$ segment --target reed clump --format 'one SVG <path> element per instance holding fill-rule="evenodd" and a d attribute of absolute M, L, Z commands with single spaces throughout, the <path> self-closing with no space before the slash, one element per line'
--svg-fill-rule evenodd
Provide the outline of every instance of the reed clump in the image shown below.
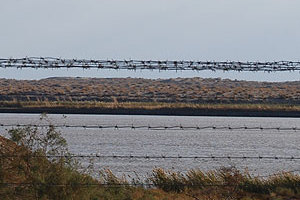
<path fill-rule="evenodd" d="M 280 199 L 288 197 L 300 198 L 300 175 L 294 174 L 290 172 L 288 173 L 282 173 L 266 177 L 252 176 L 247 172 L 242 172 L 234 168 L 222 168 L 222 169 L 205 172 L 198 170 L 191 170 L 184 174 L 178 172 L 166 171 L 162 169 L 155 169 L 149 179 L 156 187 L 164 191 L 169 192 L 185 193 L 186 192 L 203 197 L 207 195 L 212 195 L 218 199 L 222 199 L 229 196 L 235 199 L 239 199 L 243 197 L 249 197 L 253 196 L 259 199 L 267 199 L 272 196 L 276 196 Z"/>

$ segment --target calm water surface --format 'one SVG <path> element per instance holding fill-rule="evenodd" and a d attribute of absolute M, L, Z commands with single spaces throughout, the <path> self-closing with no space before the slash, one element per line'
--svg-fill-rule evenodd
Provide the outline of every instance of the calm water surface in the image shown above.
<path fill-rule="evenodd" d="M 164 130 L 156 131 L 152 130 L 110 129 L 59 128 L 63 135 L 67 140 L 71 152 L 75 154 L 96 154 L 107 155 L 174 156 L 279 156 L 300 157 L 300 131 L 248 130 Z M 133 171 L 143 176 L 151 172 L 153 168 L 158 167 L 184 172 L 190 169 L 198 168 L 204 170 L 217 169 L 224 166 L 227 167 L 233 166 L 243 170 L 247 168 L 249 172 L 258 175 L 267 175 L 272 173 L 281 171 L 300 170 L 300 160 L 265 160 L 211 159 L 126 159 L 98 158 L 93 161 L 96 168 L 101 169 L 108 168 L 118 175 L 125 174 L 132 174 Z M 117 125 L 133 125 L 170 126 L 174 125 L 191 126 L 228 126 L 237 127 L 241 126 L 258 127 L 300 127 L 300 119 L 290 118 L 250 118 L 228 117 L 194 117 L 172 116 L 142 116 L 108 115 L 47 115 L 52 123 L 58 125 Z M 15 124 L 44 123 L 39 120 L 41 115 L 29 114 L 0 114 L 0 124 Z M 1 133 L 5 135 L 5 128 L 1 127 Z M 84 166 L 88 161 L 83 159 Z"/>

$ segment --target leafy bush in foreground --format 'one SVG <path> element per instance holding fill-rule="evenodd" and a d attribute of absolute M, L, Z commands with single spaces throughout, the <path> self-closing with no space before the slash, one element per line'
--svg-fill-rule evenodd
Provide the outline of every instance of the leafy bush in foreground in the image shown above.
<path fill-rule="evenodd" d="M 5 199 L 90 199 L 93 195 L 91 187 L 81 187 L 82 183 L 86 185 L 96 183 L 90 176 L 81 174 L 76 171 L 75 162 L 68 158 L 62 157 L 47 159 L 46 155 L 68 155 L 66 140 L 50 125 L 46 130 L 39 130 L 35 127 L 28 127 L 9 130 L 10 140 L 2 139 L 1 152 L 1 171 L 0 182 L 3 183 L 0 190 L 1 196 Z"/>

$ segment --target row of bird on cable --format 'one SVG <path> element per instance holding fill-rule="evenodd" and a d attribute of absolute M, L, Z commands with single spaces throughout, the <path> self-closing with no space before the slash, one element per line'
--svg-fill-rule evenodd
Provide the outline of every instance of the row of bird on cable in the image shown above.
<path fill-rule="evenodd" d="M 13 67 L 20 68 L 88 68 L 111 69 L 120 69 L 137 70 L 141 69 L 160 70 L 194 70 L 198 71 L 203 70 L 210 70 L 214 71 L 218 70 L 229 71 L 265 71 L 269 72 L 274 71 L 300 71 L 300 62 L 286 61 L 262 62 L 249 62 L 227 61 L 222 62 L 210 61 L 168 61 L 150 60 L 146 61 L 140 60 L 100 60 L 72 59 L 66 59 L 47 57 L 28 57 L 16 59 L 12 58 L 6 59 L 0 59 L 0 67 L 5 68 Z"/>

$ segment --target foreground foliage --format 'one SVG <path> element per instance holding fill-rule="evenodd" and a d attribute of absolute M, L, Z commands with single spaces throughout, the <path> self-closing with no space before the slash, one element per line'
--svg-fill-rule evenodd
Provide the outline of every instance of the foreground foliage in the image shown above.
<path fill-rule="evenodd" d="M 206 172 L 199 170 L 192 170 L 186 173 L 180 173 L 158 169 L 154 169 L 151 175 L 144 180 L 134 179 L 118 178 L 110 170 L 102 171 L 99 179 L 95 179 L 87 173 L 79 170 L 79 164 L 69 156 L 66 142 L 59 132 L 58 132 L 51 126 L 41 130 L 34 127 L 28 127 L 9 130 L 10 140 L 0 137 L 0 199 L 41 199 L 45 200 L 56 199 L 69 200 L 84 199 L 88 200 L 107 199 L 137 199 L 141 200 L 172 199 L 185 199 L 189 200 L 202 199 L 242 199 L 246 200 L 253 199 L 300 199 L 300 176 L 292 173 L 283 173 L 264 178 L 254 177 L 246 172 L 241 172 L 233 168 L 227 169 L 227 168 Z M 61 157 L 47 157 L 47 155 L 61 155 Z"/>

